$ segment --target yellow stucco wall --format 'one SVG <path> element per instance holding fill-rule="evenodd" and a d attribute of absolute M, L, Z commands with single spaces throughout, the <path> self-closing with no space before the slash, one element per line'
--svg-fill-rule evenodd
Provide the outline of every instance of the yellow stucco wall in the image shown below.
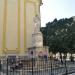
<path fill-rule="evenodd" d="M 40 5 L 40 0 L 0 0 L 0 54 L 9 54 L 7 53 L 15 54 L 13 53 L 23 54 L 26 49 L 27 48 L 32 46 L 32 34 L 34 29 L 33 18 L 36 14 L 40 15 L 40 7 L 39 9 Z"/>

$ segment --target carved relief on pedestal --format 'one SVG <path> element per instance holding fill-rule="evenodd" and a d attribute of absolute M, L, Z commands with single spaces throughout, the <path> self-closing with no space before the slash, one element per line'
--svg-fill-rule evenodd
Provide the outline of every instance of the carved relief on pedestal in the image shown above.
<path fill-rule="evenodd" d="M 42 34 L 43 33 L 39 32 L 35 34 L 32 34 L 32 38 L 34 38 L 32 40 L 33 46 L 38 47 L 43 47 L 43 39 Z"/>

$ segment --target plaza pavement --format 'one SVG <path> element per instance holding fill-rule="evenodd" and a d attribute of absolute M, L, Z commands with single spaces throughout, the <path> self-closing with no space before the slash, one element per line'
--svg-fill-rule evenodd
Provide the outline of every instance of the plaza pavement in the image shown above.
<path fill-rule="evenodd" d="M 75 75 L 75 73 L 71 73 L 73 74 L 68 74 L 71 75 Z"/>

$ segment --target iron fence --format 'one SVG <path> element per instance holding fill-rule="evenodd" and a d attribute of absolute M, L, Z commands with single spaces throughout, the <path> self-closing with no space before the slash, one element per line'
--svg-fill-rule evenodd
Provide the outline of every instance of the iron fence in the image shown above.
<path fill-rule="evenodd" d="M 63 60 L 63 62 L 62 62 L 59 60 L 54 60 L 50 58 L 46 59 L 40 58 L 36 59 L 38 58 L 34 58 L 26 59 L 27 58 L 24 59 L 16 58 L 16 60 L 14 59 L 10 59 L 6 58 L 8 59 L 1 59 L 0 62 L 0 75 L 69 75 L 67 74 L 75 72 L 75 62 L 74 62 Z"/>

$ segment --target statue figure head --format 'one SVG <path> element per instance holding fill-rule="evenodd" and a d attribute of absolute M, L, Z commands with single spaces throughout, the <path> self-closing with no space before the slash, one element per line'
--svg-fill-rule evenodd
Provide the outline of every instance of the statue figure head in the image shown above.
<path fill-rule="evenodd" d="M 36 23 L 40 22 L 40 17 L 37 15 L 35 15 L 34 19 L 34 23 Z"/>

